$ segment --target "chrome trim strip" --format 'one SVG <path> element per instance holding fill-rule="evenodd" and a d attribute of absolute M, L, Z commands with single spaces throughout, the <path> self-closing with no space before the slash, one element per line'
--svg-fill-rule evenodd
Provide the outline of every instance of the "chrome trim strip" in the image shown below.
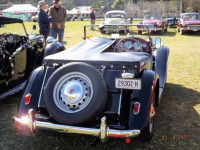
<path fill-rule="evenodd" d="M 25 88 L 27 81 L 22 82 L 20 85 L 19 85 L 8 91 L 3 92 L 5 93 L 0 94 L 0 101 L 6 98 L 7 97 L 12 95 L 21 91 Z"/>
<path fill-rule="evenodd" d="M 49 67 L 46 67 L 45 75 L 44 76 L 42 86 L 40 92 L 40 94 L 38 102 L 38 108 L 39 108 L 41 100 L 42 93 L 44 84 L 46 78 L 47 72 Z"/>
<path fill-rule="evenodd" d="M 120 114 L 121 107 L 122 99 L 123 89 L 120 90 L 120 95 L 119 100 L 120 98 L 119 102 L 118 113 L 119 116 Z"/>

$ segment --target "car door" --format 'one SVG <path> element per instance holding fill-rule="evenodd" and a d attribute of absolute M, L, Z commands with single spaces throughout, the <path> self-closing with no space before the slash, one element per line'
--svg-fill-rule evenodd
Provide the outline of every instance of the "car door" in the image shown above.
<path fill-rule="evenodd" d="M 13 23 L 9 20 L 6 19 L 8 18 L 2 18 L 2 21 L 7 22 L 9 23 L 0 26 L 0 46 L 2 53 L 1 51 L 0 77 L 0 100 L 2 96 L 3 95 L 8 94 L 10 90 L 18 86 L 25 81 L 25 75 L 27 59 L 27 50 L 25 49 L 20 49 L 22 50 L 16 52 L 16 50 L 26 41 L 23 41 L 23 36 L 26 35 L 24 28 L 22 24 L 23 23 Z M 14 93 L 13 89 L 10 93 Z"/>
<path fill-rule="evenodd" d="M 15 87 L 16 87 L 25 81 L 25 76 L 26 60 L 26 50 L 23 50 L 19 52 L 13 57 L 13 61 L 11 62 L 6 62 L 8 63 L 4 65 L 9 65 L 13 67 L 12 69 L 13 71 L 12 75 L 6 76 L 0 78 L 0 95 L 5 92 L 7 92 Z"/>

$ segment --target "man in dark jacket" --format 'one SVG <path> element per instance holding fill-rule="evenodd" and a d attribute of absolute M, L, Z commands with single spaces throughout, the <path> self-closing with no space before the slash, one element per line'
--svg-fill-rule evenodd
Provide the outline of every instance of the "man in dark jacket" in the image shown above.
<path fill-rule="evenodd" d="M 48 4 L 43 0 L 38 2 L 38 7 L 40 10 L 38 16 L 39 32 L 41 34 L 44 36 L 45 40 L 45 42 L 50 33 L 50 25 L 51 19 L 48 15 L 47 12 L 48 8 Z"/>
<path fill-rule="evenodd" d="M 95 20 L 96 20 L 95 11 L 93 8 L 90 14 L 91 24 L 91 30 L 94 30 Z"/>
<path fill-rule="evenodd" d="M 52 22 L 50 27 L 51 29 L 51 36 L 56 39 L 58 34 L 59 42 L 62 43 L 63 43 L 64 32 L 65 26 L 66 14 L 67 16 L 66 11 L 66 9 L 62 6 L 61 5 L 61 1 L 59 0 L 53 0 L 53 6 L 51 6 L 49 10 L 49 14 L 52 18 Z"/>

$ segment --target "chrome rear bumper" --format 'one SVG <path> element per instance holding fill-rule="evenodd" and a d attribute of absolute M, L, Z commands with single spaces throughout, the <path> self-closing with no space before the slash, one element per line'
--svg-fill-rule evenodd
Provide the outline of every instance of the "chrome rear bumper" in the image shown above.
<path fill-rule="evenodd" d="M 102 117 L 100 126 L 99 130 L 98 128 L 89 128 L 73 126 L 64 125 L 51 123 L 50 122 L 38 121 L 35 118 L 35 112 L 32 108 L 30 111 L 29 109 L 27 121 L 24 121 L 23 119 L 15 117 L 14 118 L 15 123 L 25 126 L 26 126 L 33 132 L 37 129 L 45 130 L 49 130 L 59 132 L 69 133 L 78 134 L 91 135 L 100 138 L 102 142 L 105 142 L 108 137 L 117 138 L 131 138 L 136 137 L 140 134 L 140 130 L 119 130 L 109 129 L 109 127 L 107 127 L 106 118 L 107 117 Z"/>

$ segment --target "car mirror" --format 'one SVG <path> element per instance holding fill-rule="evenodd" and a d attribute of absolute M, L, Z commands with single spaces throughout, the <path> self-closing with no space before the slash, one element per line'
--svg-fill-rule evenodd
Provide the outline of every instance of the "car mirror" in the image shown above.
<path fill-rule="evenodd" d="M 36 25 L 33 25 L 32 28 L 34 30 L 36 30 Z"/>
<path fill-rule="evenodd" d="M 155 48 L 160 48 L 161 46 L 161 38 L 155 38 L 153 42 Z"/>

